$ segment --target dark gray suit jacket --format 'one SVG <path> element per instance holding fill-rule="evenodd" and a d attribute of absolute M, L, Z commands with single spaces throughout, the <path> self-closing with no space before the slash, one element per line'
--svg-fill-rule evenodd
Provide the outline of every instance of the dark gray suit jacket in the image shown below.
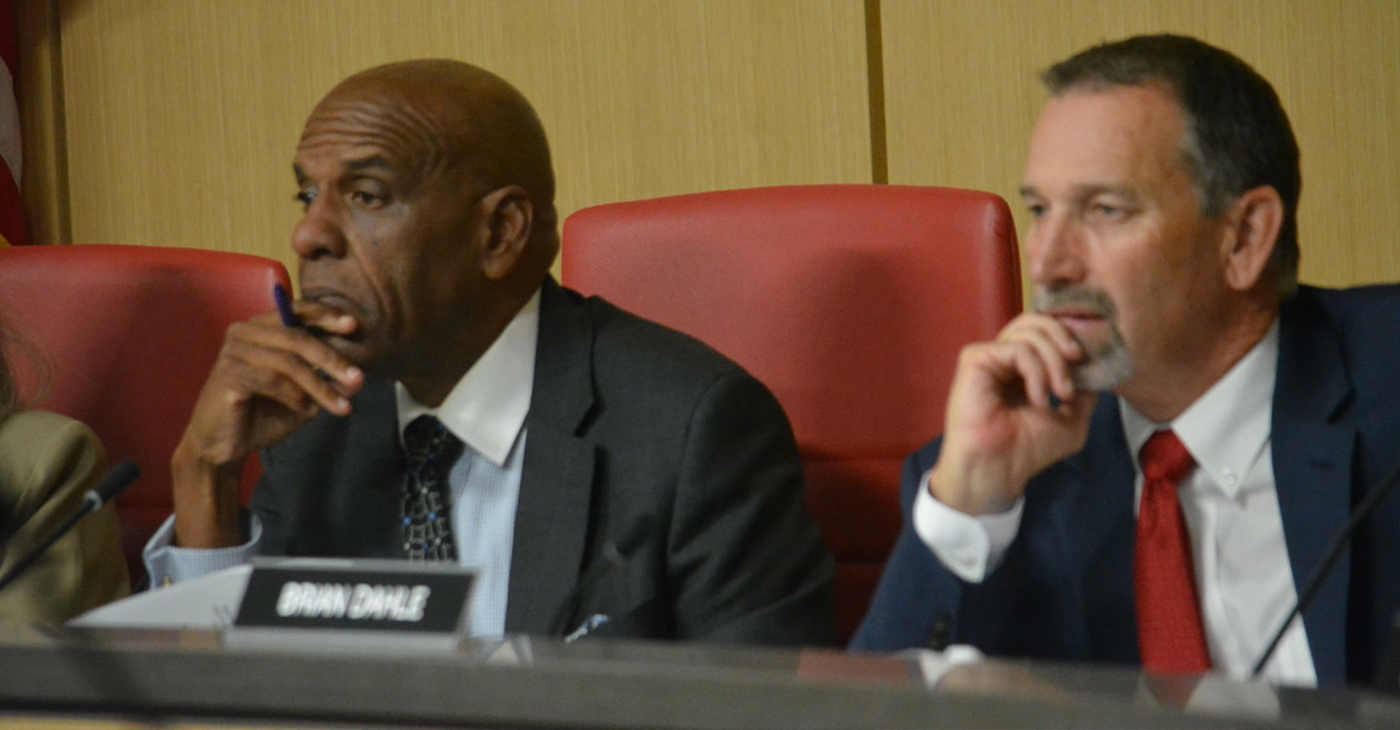
<path fill-rule="evenodd" d="M 603 635 L 777 644 L 833 644 L 831 556 L 804 506 L 801 467 L 786 415 L 766 388 L 738 367 L 698 341 L 626 313 L 598 298 L 585 298 L 549 280 L 541 298 L 539 340 L 508 591 L 506 629 L 510 633 L 551 633 L 553 616 L 606 545 L 651 522 L 643 542 L 597 584 L 584 591 L 565 625 L 571 628 L 591 614 L 609 615 Z M 400 557 L 398 526 L 401 456 L 392 383 L 372 379 L 352 401 L 354 413 L 345 419 L 323 414 L 264 455 L 265 475 L 251 502 L 264 525 L 263 553 L 277 555 Z"/>
<path fill-rule="evenodd" d="M 971 643 L 990 653 L 1049 659 L 1139 663 L 1132 567 L 1135 530 L 1133 468 L 1114 397 L 1100 398 L 1084 449 L 1036 476 L 1028 486 L 1021 528 L 1003 563 L 980 585 L 965 584 L 942 566 L 906 521 L 871 608 L 852 645 L 864 650 L 893 650 L 926 644 Z M 1296 587 L 1305 584 L 1354 507 L 1400 459 L 1400 285 L 1336 291 L 1304 287 L 1281 308 L 1279 351 L 1270 436 L 1275 478 L 1286 544 Z M 1389 641 L 1400 595 L 1400 494 L 1392 494 L 1363 524 L 1303 619 L 1320 683 L 1369 682 Z M 939 441 L 913 454 L 906 465 L 903 499 L 907 512 L 926 472 L 937 460 Z"/>

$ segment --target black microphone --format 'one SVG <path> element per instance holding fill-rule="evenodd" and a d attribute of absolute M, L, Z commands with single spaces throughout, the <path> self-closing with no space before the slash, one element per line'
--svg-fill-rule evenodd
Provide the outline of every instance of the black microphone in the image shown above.
<path fill-rule="evenodd" d="M 1272 657 L 1292 621 L 1308 608 L 1339 559 L 1343 550 L 1360 524 L 1400 483 L 1400 463 L 1381 481 L 1378 486 L 1370 490 L 1354 511 L 1349 522 L 1338 534 L 1305 584 L 1294 607 L 1286 617 L 1254 667 L 1252 676 L 1256 678 L 1260 676 L 1265 666 Z"/>
<path fill-rule="evenodd" d="M 84 494 L 82 503 L 77 512 L 52 535 L 35 548 L 21 560 L 7 573 L 0 577 L 0 591 L 2 591 L 23 573 L 56 542 L 71 531 L 83 518 L 98 511 L 132 483 L 140 474 L 139 468 L 129 460 L 124 460 L 105 475 L 98 485 Z"/>
<path fill-rule="evenodd" d="M 578 582 L 558 608 L 549 626 L 548 636 L 563 636 L 566 632 L 570 618 L 578 609 L 584 593 L 596 585 L 631 556 L 654 533 L 654 521 L 651 515 L 643 515 L 620 540 L 610 541 L 604 545 L 598 558 L 593 561 L 580 577 Z"/>

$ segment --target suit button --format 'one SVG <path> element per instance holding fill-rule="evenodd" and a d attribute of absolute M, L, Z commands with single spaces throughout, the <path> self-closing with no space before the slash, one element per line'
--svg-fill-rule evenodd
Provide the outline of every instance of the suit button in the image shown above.
<path fill-rule="evenodd" d="M 926 643 L 927 648 L 938 651 L 945 649 L 951 641 L 952 625 L 952 616 L 945 612 L 936 616 Z"/>

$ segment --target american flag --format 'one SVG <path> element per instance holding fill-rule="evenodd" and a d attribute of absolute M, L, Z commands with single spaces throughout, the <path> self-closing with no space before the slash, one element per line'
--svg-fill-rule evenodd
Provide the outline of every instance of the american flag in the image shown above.
<path fill-rule="evenodd" d="M 16 95 L 16 73 L 18 57 L 14 17 L 9 0 L 0 0 L 0 246 L 27 244 L 24 214 L 19 188 L 22 165 L 22 153 Z"/>

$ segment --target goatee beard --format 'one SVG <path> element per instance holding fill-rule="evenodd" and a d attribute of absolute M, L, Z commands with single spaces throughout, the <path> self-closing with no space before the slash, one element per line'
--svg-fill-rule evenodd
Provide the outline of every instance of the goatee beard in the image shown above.
<path fill-rule="evenodd" d="M 1070 333 L 1085 351 L 1085 359 L 1073 367 L 1071 374 L 1077 390 L 1095 392 L 1112 391 L 1125 383 L 1132 375 L 1132 363 L 1124 340 L 1116 322 L 1116 308 L 1106 293 L 1096 290 L 1076 289 L 1043 290 L 1036 289 L 1033 299 L 1033 310 L 1040 313 L 1049 313 L 1059 310 L 1070 309 L 1086 311 L 1103 318 L 1108 325 L 1106 339 L 1087 343 L 1071 329 Z"/>

